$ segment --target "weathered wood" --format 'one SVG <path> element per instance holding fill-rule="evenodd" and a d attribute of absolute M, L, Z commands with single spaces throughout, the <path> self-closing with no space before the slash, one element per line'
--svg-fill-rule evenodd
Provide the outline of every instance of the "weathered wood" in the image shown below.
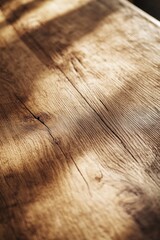
<path fill-rule="evenodd" d="M 1 1 L 0 24 L 0 104 L 1 108 L 0 139 L 1 144 L 0 185 L 0 239 L 8 240 L 27 239 L 45 239 L 50 240 L 69 239 L 143 240 L 160 240 L 160 80 L 160 30 L 158 22 L 142 12 L 128 2 L 118 0 L 68 1 L 63 0 L 47 1 L 35 1 L 20 0 L 18 1 Z"/>

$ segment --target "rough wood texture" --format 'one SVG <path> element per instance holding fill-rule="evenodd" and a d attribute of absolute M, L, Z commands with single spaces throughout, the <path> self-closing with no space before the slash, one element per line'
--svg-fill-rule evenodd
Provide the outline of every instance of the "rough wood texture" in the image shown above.
<path fill-rule="evenodd" d="M 100 239 L 111 240 L 160 240 L 160 234 L 160 28 L 157 22 L 139 10 L 130 3 L 120 0 L 78 0 L 70 1 L 64 0 L 44 1 L 29 0 L 1 1 L 0 24 L 0 97 L 1 116 L 0 131 L 1 154 L 0 171 L 0 240 L 39 240 L 43 239 L 52 240 Z"/>

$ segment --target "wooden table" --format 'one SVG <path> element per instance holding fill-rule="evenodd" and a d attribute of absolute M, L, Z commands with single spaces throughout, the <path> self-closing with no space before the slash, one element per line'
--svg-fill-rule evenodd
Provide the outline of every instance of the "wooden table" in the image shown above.
<path fill-rule="evenodd" d="M 46 1 L 38 0 L 1 0 L 0 25 L 0 136 L 1 149 L 0 172 L 0 239 L 5 240 L 81 240 L 85 239 L 90 240 L 160 240 L 160 235 L 160 26 L 159 22 L 124 0 L 76 0 L 72 1 L 62 0 Z"/>

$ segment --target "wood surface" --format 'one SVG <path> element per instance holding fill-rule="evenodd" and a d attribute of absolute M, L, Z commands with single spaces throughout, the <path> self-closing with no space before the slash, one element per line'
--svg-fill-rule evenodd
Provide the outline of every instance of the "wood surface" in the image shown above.
<path fill-rule="evenodd" d="M 93 240 L 160 240 L 160 235 L 160 23 L 125 0 L 76 0 L 72 1 L 62 0 L 46 1 L 38 0 L 1 0 L 0 25 L 0 146 L 0 240 L 7 240 Z"/>

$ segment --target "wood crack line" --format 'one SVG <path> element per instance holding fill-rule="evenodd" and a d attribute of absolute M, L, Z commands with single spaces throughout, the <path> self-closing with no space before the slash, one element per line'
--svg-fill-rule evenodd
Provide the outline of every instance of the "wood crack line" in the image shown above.
<path fill-rule="evenodd" d="M 70 79 L 65 73 L 59 65 L 55 65 L 70 83 L 74 88 L 81 96 L 89 106 L 98 116 L 103 123 L 119 140 L 123 146 L 132 158 L 137 162 L 137 160 L 131 152 L 126 146 L 124 142 L 122 140 L 112 129 L 103 119 L 100 115 L 100 114 L 96 112 L 96 111 L 87 100 L 84 96 L 73 83 Z M 35 118 L 41 122 L 48 130 L 49 134 L 52 138 L 55 143 L 59 146 L 58 143 L 51 133 L 51 131 L 47 125 L 39 118 L 34 115 L 24 104 L 24 103 L 21 102 L 25 107 L 32 115 Z M 38 44 L 42 53 L 45 54 L 46 58 L 48 59 L 49 63 L 47 67 L 51 66 L 50 65 L 50 63 L 52 68 L 53 66 L 53 60 L 48 53 L 45 52 L 43 48 L 42 48 L 40 44 Z M 33 39 L 29 33 L 28 36 L 32 41 L 37 43 L 34 38 Z M 13 27 L 17 33 L 18 32 L 16 28 L 13 25 Z M 25 41 L 22 36 L 21 38 L 24 43 L 25 43 Z M 107 130 L 101 125 L 105 131 Z M 20 100 L 18 97 L 17 98 Z"/>
<path fill-rule="evenodd" d="M 54 143 L 58 145 L 58 141 L 54 138 L 49 127 L 39 118 L 41 117 L 38 117 L 24 104 L 19 97 L 15 95 L 16 97 L 19 101 L 31 115 L 42 124 L 46 127 L 48 132 L 50 136 L 54 142 Z"/>
<path fill-rule="evenodd" d="M 85 97 L 78 89 L 73 83 L 71 79 L 70 81 L 70 79 L 60 67 L 58 67 L 58 68 L 70 83 L 74 88 L 81 96 L 89 106 L 96 114 L 106 127 L 111 131 L 113 135 L 117 138 L 124 148 L 135 161 L 137 162 L 137 160 L 132 153 L 127 147 L 125 143 L 123 141 L 113 130 L 106 122 L 101 116 L 92 106 Z M 104 126 L 99 122 L 101 126 L 105 131 L 106 133 L 106 128 L 104 128 Z"/>
<path fill-rule="evenodd" d="M 59 68 L 63 74 L 64 74 L 67 79 L 81 96 L 91 108 L 98 116 L 100 119 L 104 124 L 116 137 L 120 142 L 124 148 L 135 161 L 137 162 L 137 160 L 131 152 L 127 147 L 126 145 L 118 135 L 118 134 L 115 133 L 112 129 L 104 120 L 100 115 L 91 105 L 84 96 L 75 86 L 72 82 L 66 75 L 62 69 L 60 69 L 60 66 Z M 74 64 L 75 63 L 71 60 L 72 65 L 76 73 L 78 73 L 78 71 Z M 103 102 L 99 99 L 98 99 L 107 111 L 108 113 L 109 111 L 109 110 Z M 102 125 L 101 125 L 105 131 L 106 131 Z"/>
<path fill-rule="evenodd" d="M 14 96 L 18 99 L 18 100 L 31 115 L 42 124 L 45 126 L 49 134 L 53 141 L 58 147 L 62 153 L 65 158 L 66 158 L 65 152 L 63 150 L 56 138 L 55 139 L 51 132 L 50 128 L 45 124 L 46 123 L 39 118 L 41 117 L 38 117 L 25 105 L 17 95 Z M 72 161 L 72 162 L 75 166 L 77 170 L 81 176 L 86 185 L 90 196 L 92 196 L 90 188 L 88 183 L 86 179 L 80 169 L 75 161 L 70 154 L 70 157 Z"/>
<path fill-rule="evenodd" d="M 74 164 L 77 170 L 83 179 L 86 185 L 90 196 L 92 197 L 92 195 L 89 184 L 83 174 L 75 161 L 72 157 L 73 156 L 70 156 L 72 161 Z"/>

